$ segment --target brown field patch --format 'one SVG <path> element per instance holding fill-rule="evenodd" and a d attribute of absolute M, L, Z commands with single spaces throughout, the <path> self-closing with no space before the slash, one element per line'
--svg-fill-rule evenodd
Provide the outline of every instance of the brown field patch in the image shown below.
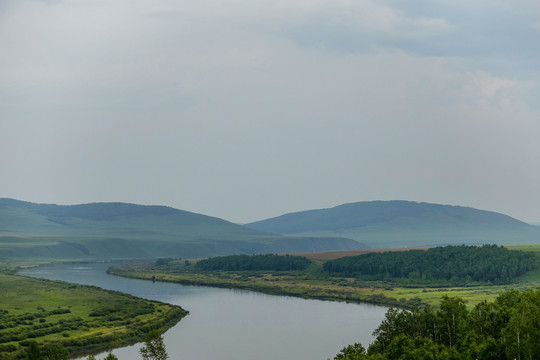
<path fill-rule="evenodd" d="M 423 247 L 421 248 L 399 248 L 377 249 L 366 249 L 358 250 L 338 251 L 320 252 L 298 253 L 289 253 L 289 255 L 303 256 L 311 260 L 315 260 L 324 261 L 337 259 L 343 257 L 360 255 L 370 253 L 394 252 L 398 251 L 421 250 L 427 250 L 427 247 Z"/>

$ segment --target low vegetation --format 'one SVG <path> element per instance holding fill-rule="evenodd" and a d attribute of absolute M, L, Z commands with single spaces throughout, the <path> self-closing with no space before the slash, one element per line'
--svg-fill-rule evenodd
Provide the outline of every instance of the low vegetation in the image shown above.
<path fill-rule="evenodd" d="M 149 300 L 140 299 L 130 295 L 89 286 L 12 275 L 0 274 L 0 358 L 5 359 L 16 359 L 25 358 L 32 341 L 42 348 L 65 348 L 70 356 L 100 351 L 141 341 L 152 330 L 165 330 L 177 323 L 187 312 L 180 307 Z"/>

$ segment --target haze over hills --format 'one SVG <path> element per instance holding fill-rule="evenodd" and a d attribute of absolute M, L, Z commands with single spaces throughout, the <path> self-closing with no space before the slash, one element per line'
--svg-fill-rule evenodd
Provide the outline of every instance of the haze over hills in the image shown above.
<path fill-rule="evenodd" d="M 257 230 L 287 235 L 308 236 L 338 236 L 357 240 L 373 248 L 412 247 L 452 244 L 479 244 L 488 243 L 507 244 L 540 242 L 540 228 L 530 225 L 504 214 L 465 207 L 403 201 L 371 201 L 345 204 L 331 208 L 304 211 L 287 214 L 273 218 L 246 224 L 246 226 Z"/>
<path fill-rule="evenodd" d="M 97 203 L 77 205 L 38 204 L 10 199 L 0 199 L 0 260 L 35 259 L 90 259 L 174 257 L 189 258 L 248 253 L 305 252 L 362 249 L 367 247 L 378 248 L 411 247 L 453 244 L 471 244 L 494 243 L 502 244 L 535 243 L 540 242 L 540 227 L 530 225 L 503 214 L 464 207 L 402 201 L 378 201 L 344 204 L 333 208 L 296 212 L 242 226 L 217 218 L 163 206 L 147 206 L 123 203 Z"/>
<path fill-rule="evenodd" d="M 365 248 L 364 245 L 352 240 L 343 238 L 295 237 L 272 234 L 248 228 L 217 218 L 163 206 L 147 206 L 123 203 L 98 203 L 75 205 L 38 204 L 10 199 L 0 199 L 0 260 L 35 259 L 90 259 L 174 257 L 189 258 L 244 253 L 265 253 L 307 251 L 326 251 Z"/>

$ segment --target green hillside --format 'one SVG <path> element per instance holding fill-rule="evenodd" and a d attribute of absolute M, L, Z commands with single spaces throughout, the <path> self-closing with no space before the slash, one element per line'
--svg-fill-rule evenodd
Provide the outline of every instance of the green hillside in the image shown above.
<path fill-rule="evenodd" d="M 283 236 L 259 231 L 235 224 L 216 218 L 163 206 L 149 206 L 121 203 L 98 203 L 78 205 L 62 205 L 38 204 L 9 199 L 0 199 L 0 260 L 41 259 L 85 259 L 179 257 L 184 258 L 202 257 L 233 254 L 337 250 L 361 248 L 366 246 L 349 239 L 330 237 L 301 237 Z"/>
<path fill-rule="evenodd" d="M 471 244 L 494 243 L 504 244 L 521 243 L 531 243 L 540 241 L 540 228 L 525 223 L 504 214 L 464 207 L 404 201 L 373 201 L 346 204 L 328 209 L 311 210 L 287 214 L 277 217 L 248 224 L 246 226 L 257 230 L 289 235 L 306 236 L 339 236 L 354 239 L 374 248 L 411 247 L 453 244 Z"/>

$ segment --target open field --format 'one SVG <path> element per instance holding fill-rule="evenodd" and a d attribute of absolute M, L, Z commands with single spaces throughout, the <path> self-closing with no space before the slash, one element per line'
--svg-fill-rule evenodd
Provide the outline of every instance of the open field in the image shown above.
<path fill-rule="evenodd" d="M 300 253 L 292 253 L 288 255 L 303 256 L 311 260 L 315 260 L 324 261 L 336 259 L 347 256 L 353 256 L 365 254 L 370 253 L 377 253 L 393 251 L 399 251 L 420 250 L 426 250 L 428 247 L 422 247 L 420 248 L 398 248 L 394 249 L 390 248 L 386 249 L 368 249 L 356 250 L 336 251 L 320 252 L 316 252 L 306 253 L 308 252 Z"/>
<path fill-rule="evenodd" d="M 305 256 L 315 262 L 305 271 L 274 272 L 254 271 L 218 271 L 206 272 L 194 270 L 193 264 L 185 266 L 185 262 L 176 262 L 172 266 L 162 267 L 153 264 L 125 265 L 109 269 L 110 273 L 121 276 L 179 283 L 245 289 L 267 293 L 329 300 L 371 303 L 402 307 L 409 307 L 419 304 L 428 304 L 437 306 L 443 295 L 462 297 L 470 308 L 484 300 L 492 300 L 503 292 L 511 288 L 520 290 L 540 288 L 540 269 L 530 271 L 510 284 L 455 287 L 431 286 L 405 286 L 390 282 L 376 281 L 363 281 L 355 278 L 331 277 L 322 272 L 321 263 L 327 260 L 382 250 L 357 250 L 354 251 L 294 254 Z M 532 251 L 538 254 L 540 261 L 540 245 L 524 245 L 516 248 L 526 251 Z"/>
<path fill-rule="evenodd" d="M 523 245 L 508 245 L 504 247 L 508 247 L 506 248 L 513 250 L 521 250 L 531 252 L 535 252 L 540 253 L 540 244 L 525 244 Z"/>
<path fill-rule="evenodd" d="M 165 330 L 176 323 L 188 313 L 179 307 L 154 301 L 145 300 L 126 294 L 94 287 L 0 273 L 0 359 L 23 356 L 31 339 L 42 345 L 48 343 L 60 343 L 70 351 L 71 356 L 88 353 L 142 341 L 146 333 L 154 329 Z"/>

